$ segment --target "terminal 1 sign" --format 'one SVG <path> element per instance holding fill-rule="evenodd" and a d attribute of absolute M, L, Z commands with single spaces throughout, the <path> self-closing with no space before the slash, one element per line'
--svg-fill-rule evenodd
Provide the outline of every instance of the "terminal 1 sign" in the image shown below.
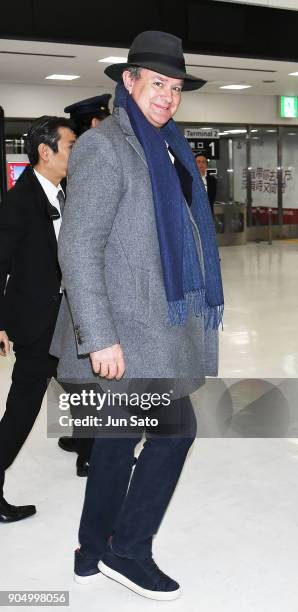
<path fill-rule="evenodd" d="M 188 141 L 192 149 L 195 154 L 199 152 L 204 152 L 209 159 L 217 160 L 220 156 L 220 146 L 219 129 L 207 128 L 199 128 L 193 127 L 191 128 L 185 128 L 184 135 Z"/>

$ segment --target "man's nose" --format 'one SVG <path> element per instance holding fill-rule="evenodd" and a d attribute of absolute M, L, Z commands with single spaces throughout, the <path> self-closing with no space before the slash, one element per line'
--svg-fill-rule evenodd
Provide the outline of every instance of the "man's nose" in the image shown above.
<path fill-rule="evenodd" d="M 171 104 L 173 100 L 173 91 L 171 87 L 166 87 L 163 92 L 164 97 L 168 104 Z"/>

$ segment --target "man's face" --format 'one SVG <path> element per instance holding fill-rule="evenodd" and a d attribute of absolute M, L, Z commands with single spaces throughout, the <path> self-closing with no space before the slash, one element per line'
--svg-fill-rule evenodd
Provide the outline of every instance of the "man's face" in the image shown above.
<path fill-rule="evenodd" d="M 160 128 L 168 122 L 175 114 L 179 106 L 181 98 L 181 92 L 183 84 L 183 80 L 165 76 L 143 67 L 139 78 L 135 79 L 129 79 L 130 75 L 127 71 L 123 74 L 129 75 L 128 78 L 124 76 L 124 84 L 147 119 L 155 128 Z"/>
<path fill-rule="evenodd" d="M 60 137 L 57 144 L 59 150 L 55 153 L 49 148 L 48 170 L 59 179 L 59 181 L 67 175 L 67 171 L 69 156 L 72 148 L 76 140 L 76 137 L 74 133 L 70 128 L 64 127 L 58 127 L 58 133 Z"/>
<path fill-rule="evenodd" d="M 207 159 L 203 156 L 200 155 L 196 157 L 196 163 L 201 175 L 201 176 L 205 176 L 208 166 L 208 164 Z"/>

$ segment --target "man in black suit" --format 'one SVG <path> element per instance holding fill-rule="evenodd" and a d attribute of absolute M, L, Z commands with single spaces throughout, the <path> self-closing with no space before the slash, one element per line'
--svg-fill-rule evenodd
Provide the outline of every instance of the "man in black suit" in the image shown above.
<path fill-rule="evenodd" d="M 217 180 L 214 175 L 207 172 L 208 162 L 206 154 L 203 151 L 196 154 L 195 157 L 197 166 L 200 173 L 206 189 L 213 216 L 214 216 L 214 203 L 216 198 L 217 184 Z"/>
<path fill-rule="evenodd" d="M 57 242 L 61 221 L 61 214 L 64 202 L 64 194 L 59 182 L 66 176 L 69 155 L 76 138 L 70 121 L 65 118 L 44 116 L 35 120 L 28 133 L 26 146 L 30 163 L 0 205 L 0 348 L 0 355 L 4 356 L 9 353 L 9 340 L 13 341 L 16 359 L 12 375 L 12 382 L 6 404 L 6 410 L 0 423 L 0 522 L 13 522 L 35 514 L 36 506 L 12 506 L 3 498 L 3 487 L 6 469 L 12 464 L 26 439 L 37 417 L 50 377 L 55 375 L 57 360 L 49 355 L 49 348 L 55 325 L 60 303 L 61 291 L 61 274 L 57 257 Z"/>

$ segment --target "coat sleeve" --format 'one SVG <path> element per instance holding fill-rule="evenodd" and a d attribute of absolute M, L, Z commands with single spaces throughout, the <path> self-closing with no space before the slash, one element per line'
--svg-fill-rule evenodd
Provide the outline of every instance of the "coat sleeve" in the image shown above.
<path fill-rule="evenodd" d="M 4 200 L 0 205 L 0 330 L 5 330 L 6 325 L 5 320 L 5 292 L 7 277 L 10 272 L 12 260 L 20 242 L 26 233 L 27 229 L 26 217 L 24 217 L 22 204 L 14 194 L 14 196 L 9 191 Z"/>
<path fill-rule="evenodd" d="M 78 355 L 85 354 L 111 346 L 119 341 L 109 302 L 105 277 L 105 247 L 114 222 L 123 190 L 123 177 L 119 157 L 116 150 L 109 138 L 92 128 L 78 139 L 70 158 L 66 200 L 58 244 L 58 255 L 62 272 L 63 284 L 67 294 L 73 321 L 76 338 Z"/>

